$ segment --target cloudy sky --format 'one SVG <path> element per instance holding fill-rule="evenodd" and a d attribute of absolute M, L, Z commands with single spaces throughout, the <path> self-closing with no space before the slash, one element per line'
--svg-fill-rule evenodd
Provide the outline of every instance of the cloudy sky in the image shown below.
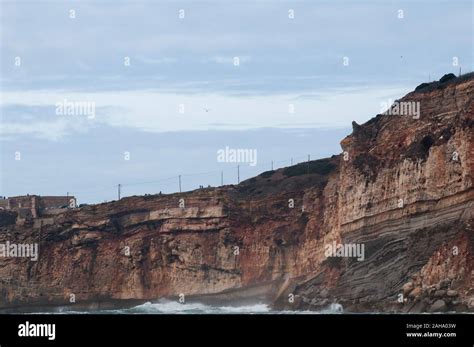
<path fill-rule="evenodd" d="M 339 141 L 349 133 L 352 119 L 362 123 L 382 111 L 381 105 L 402 96 L 424 81 L 438 79 L 447 72 L 473 71 L 473 10 L 471 1 L 337 1 L 201 1 L 90 1 L 17 1 L 1 0 L 0 5 L 1 111 L 0 136 L 1 166 L 0 195 L 39 194 L 75 194 L 81 202 L 99 202 L 116 198 L 116 184 L 123 184 L 123 195 L 177 191 L 177 175 L 182 175 L 184 191 L 203 185 L 218 185 L 224 170 L 224 184 L 236 183 L 236 163 L 216 161 L 216 152 L 224 147 L 257 150 L 259 163 L 255 168 L 241 162 L 241 180 L 273 167 L 280 167 L 308 157 L 322 157 L 340 152 Z M 58 112 L 58 104 L 90 105 L 93 114 L 76 109 L 70 114 Z"/>

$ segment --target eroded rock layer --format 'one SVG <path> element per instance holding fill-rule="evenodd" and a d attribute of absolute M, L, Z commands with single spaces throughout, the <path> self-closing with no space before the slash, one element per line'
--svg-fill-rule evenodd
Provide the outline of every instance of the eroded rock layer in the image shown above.
<path fill-rule="evenodd" d="M 442 82 L 426 83 L 396 102 L 419 106 L 419 117 L 413 114 L 380 114 L 363 125 L 353 124 L 353 133 L 341 142 L 343 154 L 264 173 L 235 186 L 203 189 L 180 194 L 127 197 L 119 201 L 64 210 L 58 214 L 44 212 L 35 218 L 20 219 L 11 211 L 0 211 L 0 243 L 39 243 L 40 253 L 38 262 L 26 258 L 0 257 L 0 308 L 46 305 L 69 305 L 74 294 L 75 304 L 135 300 L 187 297 L 267 300 L 273 302 L 274 309 L 321 309 L 337 301 L 348 311 L 394 311 L 409 312 L 474 310 L 473 161 L 474 76 L 467 75 Z M 363 246 L 363 256 L 328 256 L 329 245 Z"/>

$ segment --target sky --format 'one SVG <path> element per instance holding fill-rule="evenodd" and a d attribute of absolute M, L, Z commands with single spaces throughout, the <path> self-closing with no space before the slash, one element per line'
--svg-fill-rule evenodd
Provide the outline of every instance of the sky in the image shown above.
<path fill-rule="evenodd" d="M 125 1 L 0 0 L 0 196 L 27 194 L 55 195 L 74 194 L 82 204 L 117 199 L 117 185 L 122 183 L 122 196 L 160 192 L 174 192 L 179 188 L 177 175 L 182 175 L 182 190 L 191 190 L 203 185 L 220 185 L 222 171 L 225 184 L 237 184 L 237 164 L 241 180 L 270 169 L 297 162 L 341 153 L 339 142 L 351 132 L 351 121 L 362 123 L 384 111 L 380 106 L 401 97 L 421 83 L 440 78 L 444 73 L 473 71 L 473 6 L 471 1 L 454 0 L 448 1 L 269 1 L 153 1 L 149 0 Z M 216 152 L 226 148 L 257 152 L 258 163 L 252 167 L 245 161 L 218 161 Z"/>

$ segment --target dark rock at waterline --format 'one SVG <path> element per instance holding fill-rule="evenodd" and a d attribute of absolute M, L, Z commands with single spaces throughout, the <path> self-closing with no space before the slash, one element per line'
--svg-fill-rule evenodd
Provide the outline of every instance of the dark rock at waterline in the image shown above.
<path fill-rule="evenodd" d="M 446 312 L 447 310 L 447 306 L 445 301 L 440 299 L 438 300 L 436 300 L 431 306 L 429 311 L 432 312 Z"/>

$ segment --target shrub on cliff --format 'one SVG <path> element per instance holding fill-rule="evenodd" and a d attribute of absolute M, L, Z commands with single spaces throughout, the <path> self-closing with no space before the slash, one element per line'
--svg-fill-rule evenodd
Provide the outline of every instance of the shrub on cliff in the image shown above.
<path fill-rule="evenodd" d="M 300 163 L 296 165 L 288 167 L 283 170 L 283 174 L 288 177 L 303 175 L 308 174 L 313 174 L 326 175 L 335 169 L 336 166 L 329 159 L 324 159 L 308 162 Z"/>
<path fill-rule="evenodd" d="M 442 78 L 438 81 L 441 83 L 444 83 L 452 79 L 454 79 L 457 77 L 452 73 L 448 73 L 441 77 Z"/>

